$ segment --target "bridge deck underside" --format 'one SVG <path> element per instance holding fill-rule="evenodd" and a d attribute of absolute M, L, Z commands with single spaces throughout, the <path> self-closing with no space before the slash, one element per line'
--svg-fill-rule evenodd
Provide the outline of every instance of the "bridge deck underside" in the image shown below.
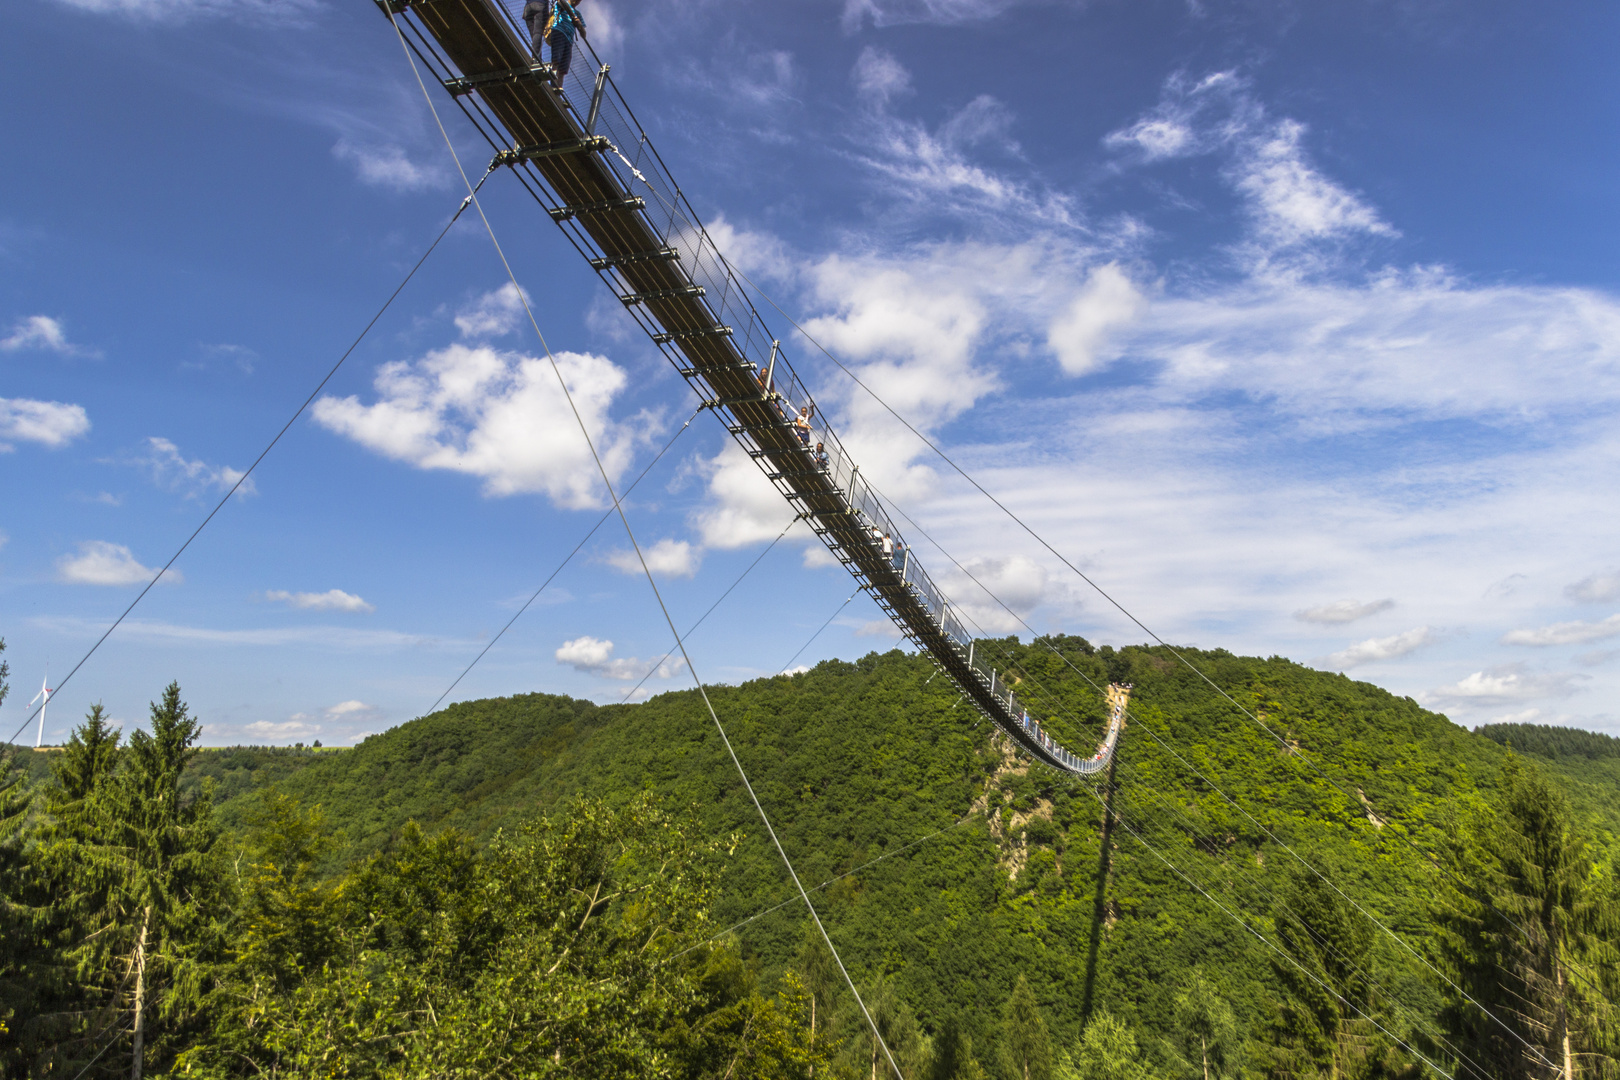
<path fill-rule="evenodd" d="M 592 263 L 622 295 L 631 296 L 690 367 L 683 373 L 729 422 L 729 429 L 831 550 L 916 645 L 925 650 L 981 712 L 1034 757 L 1064 771 L 1093 773 L 1098 759 L 1083 760 L 1027 729 L 997 690 L 994 674 L 987 678 L 884 551 L 851 499 L 852 477 L 846 488 L 817 462 L 796 431 L 780 396 L 767 388 L 759 362 L 748 360 L 733 337 L 719 328 L 712 297 L 701 294 L 683 260 L 667 255 L 671 235 L 657 231 L 663 208 L 637 200 L 610 163 L 602 144 L 589 144 L 581 110 L 589 104 L 563 96 L 542 78 L 524 75 L 536 61 L 513 32 L 506 16 L 488 0 L 427 0 L 408 7 L 461 76 L 477 86 L 475 91 L 517 148 L 540 148 L 526 161 L 554 195 L 566 217 L 600 254 Z"/>

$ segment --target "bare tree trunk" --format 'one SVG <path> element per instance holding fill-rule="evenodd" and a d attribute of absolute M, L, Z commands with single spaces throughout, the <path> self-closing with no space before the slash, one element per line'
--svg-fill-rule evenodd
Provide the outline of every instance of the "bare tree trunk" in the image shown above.
<path fill-rule="evenodd" d="M 1562 965 L 1559 961 L 1555 946 L 1553 962 L 1555 985 L 1558 996 L 1556 1012 L 1563 1058 L 1563 1080 L 1573 1080 L 1571 1044 L 1569 1028 L 1569 1017 Z"/>
<path fill-rule="evenodd" d="M 136 946 L 135 964 L 136 972 L 133 1012 L 133 1043 L 131 1080 L 141 1080 L 143 1067 L 144 1041 L 144 974 L 146 954 L 146 944 L 151 910 L 149 906 L 143 912 L 141 925 Z"/>
<path fill-rule="evenodd" d="M 1209 1080 L 1209 1066 L 1207 1048 L 1207 1038 L 1200 1036 L 1203 1070 L 1203 1080 Z"/>

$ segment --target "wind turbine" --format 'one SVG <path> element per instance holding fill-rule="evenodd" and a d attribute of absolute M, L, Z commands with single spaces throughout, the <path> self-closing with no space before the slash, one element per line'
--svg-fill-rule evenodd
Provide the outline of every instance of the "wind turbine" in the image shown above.
<path fill-rule="evenodd" d="M 45 720 L 45 715 L 49 700 L 53 692 L 48 686 L 48 672 L 42 684 L 42 689 L 28 704 L 32 705 L 43 700 L 40 709 L 38 731 L 36 738 L 36 749 L 39 749 L 42 743 L 43 728 Z"/>

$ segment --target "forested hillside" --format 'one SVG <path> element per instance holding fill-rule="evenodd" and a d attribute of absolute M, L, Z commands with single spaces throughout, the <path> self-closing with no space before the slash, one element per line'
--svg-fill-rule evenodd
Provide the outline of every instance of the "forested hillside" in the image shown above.
<path fill-rule="evenodd" d="M 1569 777 L 1560 760 L 1527 759 L 1376 687 L 1287 662 L 1192 651 L 1197 667 L 1260 720 L 1254 722 L 1159 648 L 1095 649 L 1079 638 L 988 642 L 1022 678 L 1018 691 L 1069 746 L 1096 742 L 1105 705 L 1091 684 L 1134 683 L 1130 719 L 1111 778 L 1086 784 L 1019 761 L 924 660 L 897 651 L 708 692 L 782 842 L 809 887 L 827 929 L 909 1077 L 972 1078 L 1281 1076 L 1546 1076 L 1567 1028 L 1581 1076 L 1611 1075 L 1617 989 L 1613 797 L 1597 774 Z M 338 752 L 260 768 L 273 783 L 223 799 L 213 816 L 217 853 L 238 851 L 236 897 L 215 902 L 257 945 L 214 941 L 213 993 L 173 1005 L 165 1062 L 200 1075 L 245 1075 L 271 1061 L 285 1074 L 412 1075 L 409 1060 L 475 1061 L 478 1024 L 511 1023 L 514 999 L 583 1008 L 638 1035 L 556 1075 L 657 1075 L 648 1062 L 687 1076 L 881 1075 L 879 1050 L 809 922 L 695 691 L 616 708 L 542 694 L 459 703 Z M 538 977 L 584 961 L 512 912 L 552 927 L 569 910 L 582 930 L 612 911 L 617 945 L 593 939 L 592 975 L 562 988 Z M 680 943 L 663 982 L 619 955 L 640 919 L 647 950 L 663 935 Z M 312 1055 L 302 1030 L 316 1021 L 350 1025 L 328 1041 L 361 1049 Z M 1558 879 L 1551 936 L 1540 940 L 1532 883 Z M 582 1046 L 591 1021 L 564 1037 L 533 1016 L 538 1047 Z M 613 980 L 675 997 L 592 997 Z M 69 849 L 47 829 L 35 844 L 68 866 Z M 43 817 L 79 812 L 42 788 Z M 1471 998 L 1507 1020 L 1483 1024 Z M 1526 844 L 1551 855 L 1527 869 Z M 1572 811 L 1559 789 L 1584 785 Z M 444 1033 L 422 1042 L 429 1013 Z M 641 889 L 645 902 L 601 901 Z"/>

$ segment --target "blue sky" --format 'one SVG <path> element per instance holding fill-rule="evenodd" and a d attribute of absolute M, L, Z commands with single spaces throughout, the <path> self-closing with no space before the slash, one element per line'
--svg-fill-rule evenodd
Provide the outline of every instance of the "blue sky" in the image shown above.
<path fill-rule="evenodd" d="M 803 0 L 770 4 L 584 0 L 593 42 L 723 249 L 832 350 L 1168 640 L 1292 658 L 1387 686 L 1468 724 L 1519 718 L 1620 732 L 1620 549 L 1615 538 L 1620 374 L 1613 5 L 1390 0 L 1299 1 Z M 364 0 L 22 0 L 8 18 L 0 210 L 0 626 L 14 674 L 8 734 L 45 673 L 63 674 L 206 513 L 346 346 L 461 201 L 453 167 L 386 21 Z M 45 739 L 55 742 L 95 699 L 131 725 L 169 679 L 178 679 L 213 742 L 347 741 L 421 714 L 602 513 L 603 497 L 481 226 L 464 218 L 302 421 L 52 706 Z M 492 177 L 483 202 L 621 480 L 633 477 L 691 413 L 693 397 L 510 176 Z M 1119 644 L 1142 637 L 767 313 L 870 476 L 1030 623 Z M 456 698 L 541 690 L 618 701 L 671 643 L 612 521 L 461 686 Z M 679 624 L 691 623 L 786 524 L 786 507 L 706 415 L 681 436 L 628 504 Z M 733 681 L 779 670 L 853 588 L 804 535 L 791 531 L 691 641 L 704 679 Z M 872 604 L 858 597 L 803 657 L 852 656 L 893 643 Z M 926 544 L 918 554 L 988 633 L 1017 626 Z M 459 151 L 478 164 L 488 152 L 440 97 Z M 688 685 L 689 674 L 666 663 L 640 693 Z"/>

